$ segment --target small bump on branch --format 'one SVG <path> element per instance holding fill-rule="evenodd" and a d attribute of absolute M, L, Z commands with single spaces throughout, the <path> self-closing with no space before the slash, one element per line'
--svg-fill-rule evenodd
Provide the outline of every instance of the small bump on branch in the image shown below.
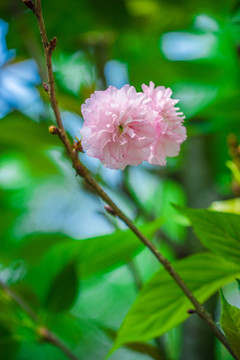
<path fill-rule="evenodd" d="M 49 51 L 51 51 L 55 50 L 57 43 L 57 38 L 55 37 L 51 39 L 49 45 Z"/>
<path fill-rule="evenodd" d="M 49 133 L 53 135 L 61 135 L 59 134 L 60 132 L 60 131 L 56 126 L 52 125 L 50 126 L 49 127 Z"/>
<path fill-rule="evenodd" d="M 81 140 L 79 140 L 75 135 L 75 138 L 77 141 L 74 140 L 73 143 L 73 147 L 77 152 L 81 152 L 84 153 L 83 146 L 82 148 Z"/>
<path fill-rule="evenodd" d="M 34 10 L 35 8 L 35 4 L 33 0 L 22 0 L 23 2 L 29 9 Z"/>
<path fill-rule="evenodd" d="M 45 91 L 45 92 L 49 93 L 49 85 L 47 83 L 43 82 L 43 84 L 42 84 Z"/>
<path fill-rule="evenodd" d="M 46 327 L 41 326 L 37 328 L 36 331 L 36 332 L 38 336 L 40 341 L 45 341 L 48 337 L 48 333 L 49 333 L 48 329 L 44 328 Z"/>
<path fill-rule="evenodd" d="M 116 212 L 108 205 L 105 205 L 104 208 L 106 211 L 106 212 L 115 217 L 117 216 Z"/>
<path fill-rule="evenodd" d="M 196 310 L 192 309 L 188 309 L 187 312 L 189 314 L 195 314 L 196 312 Z"/>

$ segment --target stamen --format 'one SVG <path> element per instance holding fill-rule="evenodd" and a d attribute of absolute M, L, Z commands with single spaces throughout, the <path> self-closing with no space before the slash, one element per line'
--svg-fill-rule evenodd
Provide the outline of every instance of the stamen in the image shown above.
<path fill-rule="evenodd" d="M 119 125 L 120 133 L 124 132 L 123 131 L 123 126 L 121 124 Z"/>

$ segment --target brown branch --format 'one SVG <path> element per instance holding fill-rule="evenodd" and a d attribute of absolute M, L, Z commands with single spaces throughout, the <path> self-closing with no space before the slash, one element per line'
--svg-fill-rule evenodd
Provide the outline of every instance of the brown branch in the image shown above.
<path fill-rule="evenodd" d="M 8 286 L 5 284 L 0 280 L 0 286 L 5 293 L 13 300 L 18 304 L 20 308 L 22 308 L 27 315 L 35 322 L 37 322 L 39 321 L 38 317 L 25 301 L 24 299 L 23 299 Z"/>
<path fill-rule="evenodd" d="M 33 321 L 37 326 L 37 333 L 40 338 L 41 341 L 47 342 L 52 344 L 56 347 L 60 349 L 70 360 L 79 360 L 65 344 L 52 332 L 47 328 L 42 326 L 39 326 L 40 322 L 40 320 L 38 316 L 32 309 L 25 301 L 25 300 L 12 290 L 9 286 L 5 284 L 0 280 L 0 287 L 11 299 L 15 301 L 18 305 Z"/>
<path fill-rule="evenodd" d="M 144 236 L 134 224 L 118 207 L 93 178 L 88 170 L 80 161 L 78 157 L 78 151 L 73 148 L 67 136 L 62 124 L 59 107 L 56 98 L 56 94 L 54 84 L 54 80 L 51 57 L 52 53 L 53 41 L 55 44 L 55 40 L 48 42 L 42 13 L 41 0 L 36 0 L 33 11 L 37 18 L 45 54 L 48 75 L 49 87 L 49 96 L 51 105 L 53 109 L 58 127 L 58 135 L 65 147 L 72 161 L 72 164 L 78 175 L 82 177 L 86 182 L 97 194 L 100 198 L 110 206 L 115 214 L 131 229 L 144 245 L 148 247 L 153 254 L 171 276 L 193 305 L 197 313 L 212 329 L 215 335 L 227 349 L 233 357 L 235 359 L 237 359 L 223 333 L 218 329 L 211 316 L 198 301 L 182 279 L 172 266 L 168 259 L 163 256 L 157 249 L 153 243 Z"/>
<path fill-rule="evenodd" d="M 58 348 L 71 360 L 78 360 L 78 359 L 66 345 L 52 332 L 50 331 L 45 327 L 41 327 L 38 329 L 38 333 L 43 341 L 47 342 L 53 345 Z"/>

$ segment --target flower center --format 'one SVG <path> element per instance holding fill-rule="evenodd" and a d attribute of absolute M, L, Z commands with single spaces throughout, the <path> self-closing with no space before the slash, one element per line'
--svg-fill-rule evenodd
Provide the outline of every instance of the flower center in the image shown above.
<path fill-rule="evenodd" d="M 120 133 L 124 132 L 123 131 L 123 127 L 121 123 L 118 127 L 119 127 Z"/>

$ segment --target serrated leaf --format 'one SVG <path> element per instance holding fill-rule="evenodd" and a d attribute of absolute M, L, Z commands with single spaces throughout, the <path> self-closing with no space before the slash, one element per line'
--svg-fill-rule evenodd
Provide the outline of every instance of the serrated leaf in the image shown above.
<path fill-rule="evenodd" d="M 160 269 L 144 286 L 126 317 L 120 329 L 115 343 L 110 353 L 126 343 L 147 341 L 161 335 L 179 324 L 188 317 L 187 310 L 193 306 L 165 269 Z M 240 271 L 238 265 L 227 261 L 211 253 L 204 253 L 193 255 L 181 260 L 176 261 L 173 265 L 175 269 L 185 281 L 189 288 L 190 288 L 201 303 L 205 301 L 217 291 L 219 287 L 233 280 Z"/>
<path fill-rule="evenodd" d="M 194 231 L 205 247 L 215 253 L 239 264 L 240 260 L 240 215 L 219 212 L 202 209 L 193 209 L 183 208 L 175 206 L 181 213 L 187 216 L 190 220 L 193 227 Z"/>
<path fill-rule="evenodd" d="M 228 303 L 222 291 L 221 292 L 221 298 L 222 306 L 221 321 L 220 319 L 221 326 L 234 352 L 236 356 L 240 359 L 240 309 Z"/>
<path fill-rule="evenodd" d="M 60 312 L 65 311 L 70 308 L 74 301 L 76 297 L 78 292 L 78 288 L 79 280 L 75 263 L 71 262 L 64 267 L 56 276 L 53 280 L 46 296 L 45 307 L 51 312 Z"/>

